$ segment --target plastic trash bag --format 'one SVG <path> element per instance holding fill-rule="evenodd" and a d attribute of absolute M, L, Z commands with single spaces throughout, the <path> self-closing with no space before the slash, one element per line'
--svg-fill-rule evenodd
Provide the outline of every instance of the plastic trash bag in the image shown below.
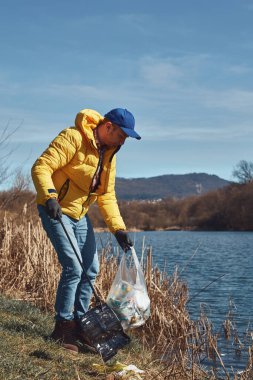
<path fill-rule="evenodd" d="M 106 301 L 109 307 L 113 309 L 121 322 L 123 329 L 126 329 L 138 327 L 144 324 L 150 315 L 150 302 L 143 273 L 134 248 L 131 246 L 131 253 L 123 254 L 119 267 L 113 282 Z"/>

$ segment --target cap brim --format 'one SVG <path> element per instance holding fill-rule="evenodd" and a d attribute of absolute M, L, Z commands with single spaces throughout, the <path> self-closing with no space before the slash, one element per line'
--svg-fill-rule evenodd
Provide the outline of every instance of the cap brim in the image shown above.
<path fill-rule="evenodd" d="M 121 129 L 130 137 L 135 138 L 139 140 L 141 139 L 141 136 L 138 134 L 133 130 L 129 128 L 122 127 L 120 126 Z"/>

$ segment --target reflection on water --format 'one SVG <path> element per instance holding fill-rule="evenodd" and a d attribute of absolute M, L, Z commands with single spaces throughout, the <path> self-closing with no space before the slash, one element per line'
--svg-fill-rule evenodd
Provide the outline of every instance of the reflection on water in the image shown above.
<path fill-rule="evenodd" d="M 252 297 L 253 287 L 253 233 L 249 232 L 203 232 L 181 231 L 156 231 L 154 232 L 143 232 L 131 233 L 136 248 L 137 254 L 141 255 L 143 238 L 146 246 L 152 246 L 154 264 L 158 265 L 160 269 L 166 268 L 167 274 L 172 274 L 177 266 L 181 277 L 188 283 L 190 297 L 194 296 L 212 282 L 209 287 L 201 292 L 187 305 L 192 318 L 198 318 L 201 306 L 204 308 L 216 331 L 220 330 L 229 310 L 232 314 L 241 341 L 245 341 L 245 333 L 247 329 L 251 329 L 251 320 L 253 313 L 253 301 Z M 226 366 L 233 366 L 235 370 L 244 368 L 247 355 L 237 351 L 236 342 L 227 344 L 224 340 L 221 347 L 222 358 Z M 108 234 L 99 234 L 102 240 L 108 238 Z"/>

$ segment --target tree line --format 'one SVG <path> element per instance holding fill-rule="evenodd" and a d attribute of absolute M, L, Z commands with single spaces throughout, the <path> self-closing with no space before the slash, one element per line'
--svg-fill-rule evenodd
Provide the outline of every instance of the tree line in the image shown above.
<path fill-rule="evenodd" d="M 219 190 L 209 192 L 203 195 L 193 196 L 182 199 L 169 198 L 157 201 L 123 201 L 119 202 L 121 213 L 128 229 L 153 230 L 162 229 L 171 230 L 176 229 L 211 230 L 226 230 L 253 231 L 253 183 L 245 184 L 233 184 Z M 95 205 L 90 209 L 89 214 L 93 222 L 94 226 L 104 228 L 105 226 L 100 214 L 98 207 Z"/>
<path fill-rule="evenodd" d="M 235 168 L 233 174 L 240 183 L 233 183 L 223 188 L 200 195 L 191 196 L 181 199 L 177 199 L 171 197 L 155 201 L 119 201 L 119 206 L 124 220 L 128 229 L 151 230 L 163 229 L 168 230 L 176 229 L 209 230 L 224 230 L 253 231 L 253 163 L 249 163 L 245 161 L 240 161 Z M 28 179 L 18 172 L 12 186 L 9 190 L 0 192 L 0 212 L 2 215 L 7 212 L 16 217 L 23 216 L 34 219 L 38 218 L 36 208 L 35 195 L 33 191 L 29 189 Z M 106 228 L 105 224 L 101 216 L 97 205 L 95 204 L 90 208 L 89 213 L 95 228 Z"/>
<path fill-rule="evenodd" d="M 253 162 L 242 160 L 236 164 L 233 170 L 232 175 L 238 183 L 233 183 L 223 188 L 200 195 L 190 196 L 182 199 L 168 198 L 157 201 L 123 201 L 119 202 L 121 213 L 128 229 L 152 230 L 163 229 L 170 230 L 175 229 L 208 230 L 216 230 L 253 231 Z M 101 217 L 97 206 L 93 205 L 89 213 L 95 226 L 103 228 L 106 226 Z"/>

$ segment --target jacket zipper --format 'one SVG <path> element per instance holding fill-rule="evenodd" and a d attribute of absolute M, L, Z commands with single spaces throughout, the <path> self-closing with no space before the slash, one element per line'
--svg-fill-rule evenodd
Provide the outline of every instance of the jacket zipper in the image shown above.
<path fill-rule="evenodd" d="M 100 159 L 100 157 L 98 163 L 98 164 L 95 172 L 93 176 L 89 190 L 89 192 L 87 198 L 83 204 L 82 205 L 82 210 L 80 215 L 80 219 L 84 209 L 84 203 L 87 203 L 89 201 L 91 194 L 91 186 L 94 178 L 97 173 L 98 167 L 99 167 Z M 111 162 L 114 156 L 119 150 L 122 147 L 119 145 L 112 154 L 109 160 L 109 163 L 111 167 Z M 108 169 L 105 186 L 106 187 L 108 186 L 109 178 L 109 171 Z M 95 147 L 92 141 L 93 148 L 94 147 L 95 149 Z"/>
<path fill-rule="evenodd" d="M 84 207 L 84 203 L 87 203 L 89 201 L 91 193 L 91 188 L 93 181 L 94 178 L 97 172 L 99 166 L 100 158 L 99 156 L 99 159 L 97 167 L 94 174 L 92 178 L 91 184 L 89 188 L 89 192 L 87 198 L 83 204 L 82 203 L 82 208 L 80 216 L 81 219 L 81 215 L 83 214 Z M 91 144 L 94 148 L 97 152 L 97 150 L 94 145 L 92 140 L 91 139 Z"/>

